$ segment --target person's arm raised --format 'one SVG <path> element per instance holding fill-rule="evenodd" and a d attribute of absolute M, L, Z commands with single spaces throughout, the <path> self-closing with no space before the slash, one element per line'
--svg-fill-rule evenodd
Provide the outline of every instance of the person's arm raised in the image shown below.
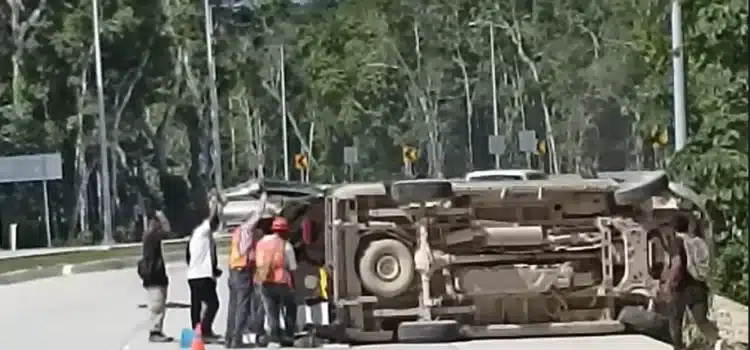
<path fill-rule="evenodd" d="M 213 231 L 218 228 L 218 201 L 216 197 L 212 196 L 209 200 L 209 213 L 207 217 L 193 230 L 193 234 L 199 236 L 205 237 L 210 235 Z"/>
<path fill-rule="evenodd" d="M 220 198 L 216 195 L 212 195 L 209 201 L 209 217 L 208 215 L 207 220 L 209 227 L 209 233 L 211 233 L 219 228 L 220 220 L 219 216 L 221 209 L 221 203 Z"/>

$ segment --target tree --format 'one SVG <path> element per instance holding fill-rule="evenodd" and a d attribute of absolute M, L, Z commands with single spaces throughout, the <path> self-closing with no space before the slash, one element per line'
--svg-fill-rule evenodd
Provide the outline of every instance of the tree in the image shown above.
<path fill-rule="evenodd" d="M 401 177 L 401 145 L 420 149 L 417 171 L 447 178 L 495 165 L 487 145 L 493 122 L 493 104 L 497 104 L 501 132 L 508 140 L 501 164 L 505 167 L 542 167 L 552 172 L 575 172 L 595 177 L 597 170 L 635 170 L 668 167 L 673 177 L 703 192 L 711 201 L 718 226 L 716 246 L 721 256 L 716 284 L 733 298 L 745 298 L 748 290 L 736 282 L 746 267 L 747 89 L 747 3 L 735 0 L 718 4 L 703 0 L 684 4 L 689 142 L 679 153 L 671 147 L 653 147 L 647 136 L 653 128 L 671 129 L 670 52 L 666 29 L 668 1 L 548 2 L 498 2 L 475 0 L 429 3 L 407 0 L 343 1 L 306 1 L 275 0 L 252 3 L 222 2 L 212 5 L 223 169 L 228 186 L 255 177 L 282 178 L 284 166 L 281 103 L 285 100 L 291 153 L 308 152 L 312 182 L 336 182 L 347 179 L 342 148 L 356 145 L 361 160 L 355 178 L 366 182 Z M 214 165 L 210 161 L 206 46 L 202 6 L 187 0 L 107 0 L 102 2 L 101 38 L 115 218 L 119 241 L 138 239 L 141 215 L 148 207 L 163 207 L 178 235 L 186 234 L 205 208 Z M 100 223 L 96 109 L 90 0 L 53 2 L 8 0 L 0 8 L 0 57 L 11 69 L 0 71 L 0 143 L 4 155 L 59 151 L 64 157 L 64 180 L 51 186 L 54 237 L 61 242 L 90 242 L 98 240 Z M 23 230 L 41 233 L 43 208 L 34 184 L 0 185 L 0 201 L 19 203 L 1 213 L 0 220 L 18 222 Z M 520 153 L 516 134 L 527 129 L 548 140 L 550 155 L 542 156 Z M 30 234 L 21 245 L 39 245 L 43 236 Z M 497 73 L 497 101 L 493 101 L 491 70 Z M 495 26 L 495 48 L 489 47 L 488 25 Z M 491 48 L 497 53 L 495 67 L 490 65 Z M 286 94 L 280 92 L 282 63 Z M 279 52 L 282 45 L 286 56 L 281 64 Z"/>

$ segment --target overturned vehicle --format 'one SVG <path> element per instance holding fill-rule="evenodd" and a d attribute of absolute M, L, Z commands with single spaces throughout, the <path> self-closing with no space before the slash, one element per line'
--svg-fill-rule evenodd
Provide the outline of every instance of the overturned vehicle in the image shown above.
<path fill-rule="evenodd" d="M 663 238 L 668 226 L 682 232 L 690 230 L 708 247 L 710 243 L 711 223 L 701 198 L 689 188 L 670 182 L 664 172 L 599 173 L 597 179 L 563 176 L 537 181 L 472 182 L 433 179 L 411 180 L 388 183 L 346 184 L 330 189 L 324 200 L 323 234 L 306 247 L 307 255 L 325 258 L 308 260 L 311 265 L 324 264 L 329 276 L 328 285 L 321 287 L 332 309 L 334 323 L 345 332 L 348 341 L 449 341 L 465 338 L 617 333 L 630 326 L 622 313 L 648 312 L 657 296 L 659 274 L 667 260 Z M 687 262 L 700 269 L 708 264 L 711 256 L 697 254 Z M 660 325 L 639 324 L 635 327 L 658 338 Z"/>

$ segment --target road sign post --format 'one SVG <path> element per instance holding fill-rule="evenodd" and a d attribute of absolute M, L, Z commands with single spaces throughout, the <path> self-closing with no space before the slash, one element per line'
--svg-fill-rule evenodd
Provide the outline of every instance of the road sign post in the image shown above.
<path fill-rule="evenodd" d="M 294 166 L 300 173 L 300 182 L 306 183 L 306 172 L 309 168 L 308 158 L 305 153 L 299 153 L 294 155 Z"/>
<path fill-rule="evenodd" d="M 263 162 L 260 156 L 256 153 L 248 153 L 248 166 L 252 171 L 257 179 L 264 179 L 263 166 L 264 168 Z"/>
<path fill-rule="evenodd" d="M 402 146 L 402 158 L 404 173 L 407 177 L 414 177 L 414 171 L 413 166 L 414 162 L 418 159 L 419 152 L 415 147 L 407 146 Z"/>
<path fill-rule="evenodd" d="M 537 139 L 536 134 L 534 130 L 522 130 L 518 132 L 518 136 L 519 150 L 524 153 L 525 153 L 526 157 L 527 167 L 532 168 L 531 155 L 536 153 L 537 143 Z"/>
<path fill-rule="evenodd" d="M 345 147 L 343 154 L 344 162 L 347 166 L 350 181 L 354 181 L 354 170 L 358 162 L 358 149 L 355 147 Z"/>
<path fill-rule="evenodd" d="M 42 181 L 43 185 L 43 195 L 45 214 L 45 224 L 47 243 L 48 247 L 52 247 L 52 238 L 51 233 L 49 200 L 48 195 L 47 181 L 62 179 L 62 166 L 61 155 L 58 153 L 42 154 L 5 157 L 0 157 L 0 183 L 28 182 L 29 181 Z"/>
<path fill-rule="evenodd" d="M 10 242 L 9 246 L 11 251 L 16 251 L 17 249 L 17 230 L 18 224 L 16 223 L 11 223 L 9 229 L 9 238 Z"/>
<path fill-rule="evenodd" d="M 499 158 L 505 153 L 506 147 L 506 140 L 504 135 L 489 135 L 488 140 L 489 153 L 495 157 L 495 164 L 496 168 L 500 168 L 500 163 Z"/>

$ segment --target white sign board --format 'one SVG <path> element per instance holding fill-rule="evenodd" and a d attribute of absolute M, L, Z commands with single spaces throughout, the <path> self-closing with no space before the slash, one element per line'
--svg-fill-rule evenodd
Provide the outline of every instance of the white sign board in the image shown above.
<path fill-rule="evenodd" d="M 253 153 L 249 153 L 248 156 L 248 166 L 254 168 L 263 164 L 260 162 L 260 158 L 257 154 Z"/>
<path fill-rule="evenodd" d="M 518 136 L 519 148 L 521 152 L 532 153 L 536 152 L 537 145 L 537 141 L 536 134 L 534 130 L 523 130 L 518 132 Z"/>
<path fill-rule="evenodd" d="M 358 151 L 356 147 L 345 147 L 344 150 L 344 163 L 348 165 L 354 165 L 358 163 Z"/>
<path fill-rule="evenodd" d="M 506 143 L 505 136 L 501 135 L 490 135 L 488 139 L 489 153 L 493 155 L 501 155 L 505 153 Z"/>
<path fill-rule="evenodd" d="M 61 155 L 57 153 L 43 154 L 4 157 L 0 157 L 0 183 L 7 183 L 20 182 L 57 180 L 62 178 L 62 166 Z"/>

